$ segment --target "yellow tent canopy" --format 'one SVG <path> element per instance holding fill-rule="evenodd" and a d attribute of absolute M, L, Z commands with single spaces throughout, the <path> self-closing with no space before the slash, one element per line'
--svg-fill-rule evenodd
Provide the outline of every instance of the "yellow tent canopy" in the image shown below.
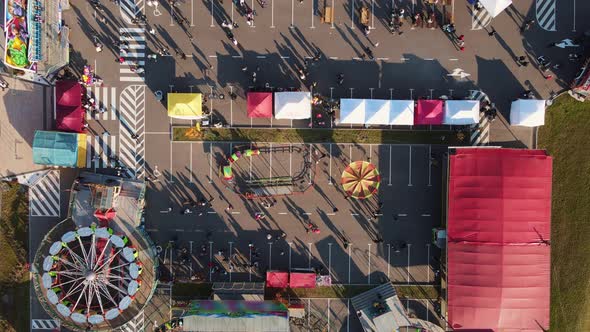
<path fill-rule="evenodd" d="M 170 117 L 191 120 L 202 119 L 202 93 L 168 93 L 167 97 L 168 115 Z"/>

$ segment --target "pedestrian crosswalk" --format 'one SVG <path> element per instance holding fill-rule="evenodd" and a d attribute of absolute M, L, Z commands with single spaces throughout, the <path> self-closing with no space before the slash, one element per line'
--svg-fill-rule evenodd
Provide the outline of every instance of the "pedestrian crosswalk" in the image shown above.
<path fill-rule="evenodd" d="M 122 46 L 120 52 L 119 56 L 125 60 L 120 63 L 120 81 L 125 82 L 141 82 L 145 81 L 145 71 L 140 72 L 136 69 L 132 71 L 132 67 L 136 66 L 143 69 L 145 65 L 146 40 L 145 33 L 145 29 L 141 28 L 120 28 L 120 42 L 128 42 L 128 46 Z"/>
<path fill-rule="evenodd" d="M 137 18 L 138 14 L 143 13 L 145 7 L 143 0 L 119 0 L 120 7 L 120 12 L 123 19 L 129 24 L 133 24 L 132 19 Z"/>
<path fill-rule="evenodd" d="M 35 184 L 29 187 L 29 215 L 35 217 L 60 217 L 60 174 L 59 170 L 51 170 L 45 174 L 42 178 L 38 179 Z"/>
<path fill-rule="evenodd" d="M 473 5 L 471 8 L 472 25 L 471 30 L 480 30 L 485 28 L 490 25 L 491 22 L 493 17 L 491 16 L 485 8 L 481 8 L 480 10 L 476 10 Z"/>
<path fill-rule="evenodd" d="M 536 0 L 536 16 L 538 24 L 541 28 L 547 31 L 556 31 L 556 0 Z"/>
<path fill-rule="evenodd" d="M 117 103 L 118 99 L 116 87 L 87 87 L 87 98 L 93 98 L 96 105 L 97 111 L 93 112 L 86 111 L 86 120 L 88 121 L 92 119 L 99 120 L 118 120 Z M 104 109 L 104 112 L 99 112 L 100 109 Z"/>
<path fill-rule="evenodd" d="M 52 319 L 32 319 L 31 322 L 31 330 L 45 330 L 58 331 L 60 328 L 60 322 L 56 320 Z"/>
<path fill-rule="evenodd" d="M 117 147 L 117 136 L 106 132 L 95 136 L 87 135 L 87 140 L 86 167 L 95 169 L 106 168 L 114 168 L 116 164 L 113 158 L 117 158 L 118 154 Z"/>
<path fill-rule="evenodd" d="M 141 311 L 138 315 L 121 327 L 116 330 L 116 331 L 125 332 L 144 332 L 145 330 L 145 318 L 144 311 Z"/>
<path fill-rule="evenodd" d="M 480 113 L 480 118 L 478 124 L 474 124 L 471 129 L 471 133 L 470 141 L 472 146 L 481 146 L 489 144 L 490 127 L 490 123 L 487 118 Z M 475 90 L 471 90 L 471 94 L 470 99 L 479 100 L 480 103 L 485 102 L 490 102 L 489 98 L 483 91 Z"/>
<path fill-rule="evenodd" d="M 119 157 L 120 163 L 127 168 L 127 176 L 134 178 L 140 178 L 144 176 L 145 138 L 144 134 L 145 128 L 145 85 L 132 85 L 127 87 L 121 92 L 120 99 L 120 118 Z"/>

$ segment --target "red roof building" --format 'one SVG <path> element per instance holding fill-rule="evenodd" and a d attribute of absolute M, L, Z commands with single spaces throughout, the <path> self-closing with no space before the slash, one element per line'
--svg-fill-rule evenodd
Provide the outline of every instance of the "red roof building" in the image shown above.
<path fill-rule="evenodd" d="M 448 187 L 447 299 L 448 303 L 447 315 L 449 324 L 455 331 L 468 330 L 503 331 L 538 331 L 549 328 L 550 280 L 550 230 L 552 175 L 552 158 L 541 150 L 465 148 L 457 149 L 450 155 Z"/>

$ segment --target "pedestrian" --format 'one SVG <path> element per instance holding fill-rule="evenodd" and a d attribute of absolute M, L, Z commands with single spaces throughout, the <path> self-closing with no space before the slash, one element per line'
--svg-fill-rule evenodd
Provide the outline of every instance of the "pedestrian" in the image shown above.
<path fill-rule="evenodd" d="M 495 36 L 497 32 L 496 31 L 492 26 L 492 30 L 489 32 L 488 33 L 489 36 L 491 37 Z"/>
<path fill-rule="evenodd" d="M 117 58 L 116 61 L 122 64 L 125 62 L 125 58 L 121 56 Z"/>
<path fill-rule="evenodd" d="M 269 233 L 268 232 L 266 237 L 268 241 L 269 239 L 269 241 L 272 240 L 272 235 Z"/>
<path fill-rule="evenodd" d="M 156 32 L 154 28 L 151 28 L 149 31 L 149 33 L 153 35 L 154 37 L 156 34 Z"/>
<path fill-rule="evenodd" d="M 285 251 L 284 250 L 280 250 L 280 255 L 283 256 L 285 255 Z"/>
<path fill-rule="evenodd" d="M 5 80 L 0 80 L 0 87 L 2 90 L 3 91 L 8 88 L 8 82 L 4 81 Z"/>
<path fill-rule="evenodd" d="M 245 65 L 240 69 L 244 72 L 247 72 L 248 68 L 247 65 Z"/>
<path fill-rule="evenodd" d="M 186 54 L 183 52 L 181 52 L 180 56 L 182 60 L 186 60 L 187 58 Z"/>
<path fill-rule="evenodd" d="M 138 139 L 139 137 L 140 136 L 135 133 L 132 133 L 130 137 L 133 139 Z"/>
<path fill-rule="evenodd" d="M 281 238 L 286 238 L 287 234 L 284 232 L 281 233 Z"/>
<path fill-rule="evenodd" d="M 333 207 L 333 213 L 337 213 L 339 211 L 337 207 Z"/>
<path fill-rule="evenodd" d="M 462 41 L 464 41 L 464 35 L 463 34 L 459 36 L 458 35 L 457 40 Z"/>
<path fill-rule="evenodd" d="M 88 123 L 84 123 L 83 125 L 83 129 L 87 129 L 89 126 L 89 124 Z"/>
<path fill-rule="evenodd" d="M 229 203 L 226 209 L 228 211 L 229 211 L 233 210 L 233 205 L 230 203 Z"/>
<path fill-rule="evenodd" d="M 313 233 L 316 234 L 320 234 L 320 229 L 318 227 L 314 227 L 312 230 Z"/>
<path fill-rule="evenodd" d="M 366 47 L 365 48 L 365 52 L 369 58 L 369 59 L 373 60 L 374 58 L 373 53 L 369 46 L 368 46 Z"/>
<path fill-rule="evenodd" d="M 169 213 L 172 212 L 173 208 L 171 207 L 169 207 L 168 210 Z"/>

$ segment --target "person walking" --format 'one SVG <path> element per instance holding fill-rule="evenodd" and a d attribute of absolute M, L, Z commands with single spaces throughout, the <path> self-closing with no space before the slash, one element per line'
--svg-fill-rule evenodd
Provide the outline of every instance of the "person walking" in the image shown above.
<path fill-rule="evenodd" d="M 496 31 L 492 26 L 492 30 L 488 32 L 488 36 L 492 37 L 495 36 L 497 32 Z"/>

